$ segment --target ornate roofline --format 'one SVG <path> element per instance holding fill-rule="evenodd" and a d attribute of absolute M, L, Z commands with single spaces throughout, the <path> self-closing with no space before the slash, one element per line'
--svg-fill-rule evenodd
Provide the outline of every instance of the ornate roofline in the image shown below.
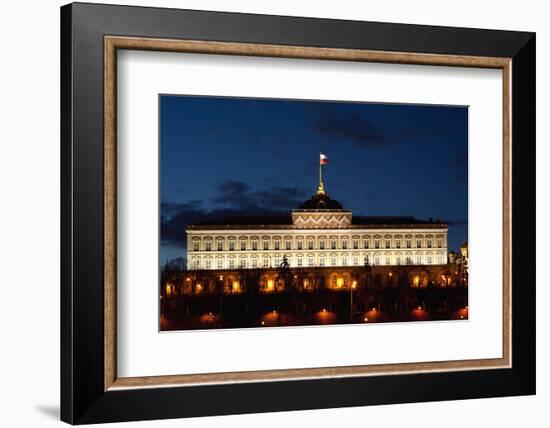
<path fill-rule="evenodd" d="M 258 225 L 260 224 L 250 225 L 243 224 L 235 225 L 188 225 L 186 230 L 292 230 L 303 231 L 308 230 L 317 231 L 333 230 L 331 229 L 307 228 L 297 227 L 289 223 L 290 224 L 264 225 Z M 336 230 L 352 230 L 371 229 L 375 230 L 380 229 L 446 229 L 449 227 L 444 223 L 422 223 L 384 224 L 379 223 L 375 224 L 351 224 L 345 229 L 333 229 Z"/>

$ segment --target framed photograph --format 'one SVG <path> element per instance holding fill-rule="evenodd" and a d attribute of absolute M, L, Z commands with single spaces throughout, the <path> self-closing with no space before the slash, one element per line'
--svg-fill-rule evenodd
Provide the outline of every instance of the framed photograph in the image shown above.
<path fill-rule="evenodd" d="M 62 159 L 61 420 L 75 424 L 535 394 L 535 37 L 534 33 L 72 3 L 61 8 L 61 153 Z"/>

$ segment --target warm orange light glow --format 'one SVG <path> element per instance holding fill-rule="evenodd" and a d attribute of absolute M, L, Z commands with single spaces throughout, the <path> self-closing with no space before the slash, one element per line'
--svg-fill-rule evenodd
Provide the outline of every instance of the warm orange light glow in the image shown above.
<path fill-rule="evenodd" d="M 219 278 L 220 281 L 223 281 L 223 275 L 220 275 Z"/>
<path fill-rule="evenodd" d="M 275 310 L 273 310 L 272 313 L 275 314 L 278 312 Z"/>
<path fill-rule="evenodd" d="M 274 287 L 274 283 L 273 279 L 268 279 L 267 282 L 267 291 L 273 291 Z"/>
<path fill-rule="evenodd" d="M 328 309 L 326 308 L 322 308 L 322 309 L 315 313 L 316 321 L 316 323 L 323 324 L 334 324 L 337 318 L 336 314 Z"/>
<path fill-rule="evenodd" d="M 417 307 L 418 310 L 422 310 L 422 307 L 420 306 Z"/>
<path fill-rule="evenodd" d="M 364 319 L 365 322 L 368 322 L 368 318 L 366 316 Z"/>
<path fill-rule="evenodd" d="M 413 278 L 413 285 L 416 287 L 418 287 L 420 283 L 420 278 L 418 275 Z"/>
<path fill-rule="evenodd" d="M 196 290 L 199 291 L 203 290 L 202 289 L 202 285 L 201 284 L 197 284 L 196 286 Z"/>
<path fill-rule="evenodd" d="M 338 278 L 337 279 L 336 284 L 338 288 L 342 288 L 344 284 L 344 278 L 340 277 Z"/>
<path fill-rule="evenodd" d="M 200 319 L 201 323 L 205 323 L 209 325 L 211 325 L 216 322 L 216 320 L 215 316 L 211 313 L 206 314 L 206 313 L 200 317 Z"/>
<path fill-rule="evenodd" d="M 374 307 L 372 309 L 372 311 L 376 312 L 374 311 L 378 310 Z"/>
<path fill-rule="evenodd" d="M 352 286 L 352 288 L 356 288 L 357 284 L 357 282 L 355 281 L 353 281 Z"/>
<path fill-rule="evenodd" d="M 188 276 L 186 279 L 187 283 L 188 282 L 191 280 Z"/>
<path fill-rule="evenodd" d="M 265 321 L 261 321 L 261 325 L 265 325 Z"/>
<path fill-rule="evenodd" d="M 240 284 L 238 280 L 234 280 L 232 284 L 232 292 L 239 292 L 240 290 Z"/>
<path fill-rule="evenodd" d="M 391 272 L 389 272 L 389 277 L 392 277 L 393 273 Z"/>

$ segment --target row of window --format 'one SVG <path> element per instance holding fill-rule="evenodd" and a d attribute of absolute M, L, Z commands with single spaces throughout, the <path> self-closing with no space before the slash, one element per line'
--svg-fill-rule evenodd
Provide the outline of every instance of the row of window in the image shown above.
<path fill-rule="evenodd" d="M 193 269 L 206 269 L 263 268 L 271 268 L 279 266 L 283 259 L 279 257 L 273 257 L 253 258 L 249 261 L 243 257 L 238 260 L 230 257 L 226 264 L 225 260 L 221 258 L 213 260 L 209 258 L 204 259 L 204 266 L 201 265 L 201 259 L 197 258 L 193 259 L 192 266 Z M 365 264 L 382 265 L 399 265 L 444 264 L 445 260 L 444 255 L 438 255 L 434 256 L 430 255 L 400 256 L 382 256 L 376 255 L 372 257 L 367 254 L 361 262 Z M 360 258 L 357 256 L 350 257 L 344 256 L 339 257 L 335 256 L 326 257 L 322 254 L 316 261 L 314 256 L 302 257 L 298 256 L 294 258 L 292 257 L 286 258 L 291 267 L 313 267 L 317 266 L 321 267 L 328 266 L 359 266 Z"/>
<path fill-rule="evenodd" d="M 267 240 L 261 241 L 261 248 L 258 240 L 253 240 L 249 243 L 244 240 L 240 241 L 238 247 L 236 246 L 236 242 L 229 240 L 227 247 L 227 251 L 235 251 L 237 248 L 242 251 L 256 251 L 260 248 L 265 251 L 272 250 L 281 250 L 281 240 L 275 240 L 271 243 Z M 337 240 L 330 240 L 327 242 L 323 240 L 319 240 L 318 245 L 316 249 L 314 240 L 310 239 L 305 242 L 305 249 L 312 250 L 317 249 L 322 250 L 327 249 L 359 249 L 360 244 L 359 240 L 352 240 L 351 243 L 347 240 L 341 240 L 339 248 Z M 409 239 L 404 239 L 404 247 L 402 247 L 402 242 L 399 238 L 394 241 L 394 246 L 393 248 L 391 239 L 383 240 L 374 239 L 372 248 L 376 249 L 405 248 L 424 248 L 422 239 L 413 240 Z M 218 251 L 225 251 L 226 247 L 224 241 L 217 241 L 213 247 L 213 241 L 204 241 L 202 251 L 213 251 L 214 247 Z M 298 239 L 294 244 L 294 249 L 292 240 L 286 240 L 284 243 L 284 249 L 288 251 L 293 250 L 304 250 L 304 242 Z M 193 251 L 201 251 L 201 242 L 193 241 Z M 425 239 L 425 248 L 433 248 L 433 239 Z M 371 249 L 370 240 L 363 240 L 363 249 Z M 443 248 L 443 239 L 437 239 L 435 243 L 436 248 Z"/>

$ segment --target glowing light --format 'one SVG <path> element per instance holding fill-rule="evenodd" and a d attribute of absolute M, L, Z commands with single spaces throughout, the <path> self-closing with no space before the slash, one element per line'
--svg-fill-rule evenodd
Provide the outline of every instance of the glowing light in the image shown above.
<path fill-rule="evenodd" d="M 391 272 L 389 272 L 389 277 L 392 277 L 393 273 Z"/>
<path fill-rule="evenodd" d="M 420 306 L 417 307 L 418 310 L 422 310 L 422 307 Z"/>
<path fill-rule="evenodd" d="M 220 275 L 219 278 L 220 281 L 223 281 L 223 275 Z"/>
<path fill-rule="evenodd" d="M 188 282 L 192 279 L 188 277 L 186 279 L 187 283 Z"/>
<path fill-rule="evenodd" d="M 275 310 L 273 310 L 272 313 L 275 314 L 278 312 Z"/>
<path fill-rule="evenodd" d="M 356 288 L 357 284 L 357 282 L 355 281 L 353 281 L 352 286 L 352 288 Z"/>
<path fill-rule="evenodd" d="M 267 284 L 267 289 L 268 291 L 272 291 L 274 288 L 274 283 L 273 279 L 268 279 Z"/>
<path fill-rule="evenodd" d="M 460 319 L 464 319 L 464 316 L 462 315 L 461 314 Z"/>
<path fill-rule="evenodd" d="M 263 321 L 261 321 L 261 325 L 265 325 L 265 322 Z"/>
<path fill-rule="evenodd" d="M 420 278 L 418 275 L 413 278 L 413 285 L 416 287 L 418 287 L 420 283 Z"/>
<path fill-rule="evenodd" d="M 364 319 L 365 322 L 368 322 L 368 318 L 366 316 Z"/>
<path fill-rule="evenodd" d="M 324 307 L 322 310 L 323 313 L 326 313 L 327 311 Z"/>
<path fill-rule="evenodd" d="M 340 277 L 338 278 L 337 279 L 337 280 L 336 284 L 338 288 L 342 288 L 344 284 L 344 278 Z"/>
<path fill-rule="evenodd" d="M 374 307 L 372 309 L 373 312 L 376 312 L 377 309 Z"/>

